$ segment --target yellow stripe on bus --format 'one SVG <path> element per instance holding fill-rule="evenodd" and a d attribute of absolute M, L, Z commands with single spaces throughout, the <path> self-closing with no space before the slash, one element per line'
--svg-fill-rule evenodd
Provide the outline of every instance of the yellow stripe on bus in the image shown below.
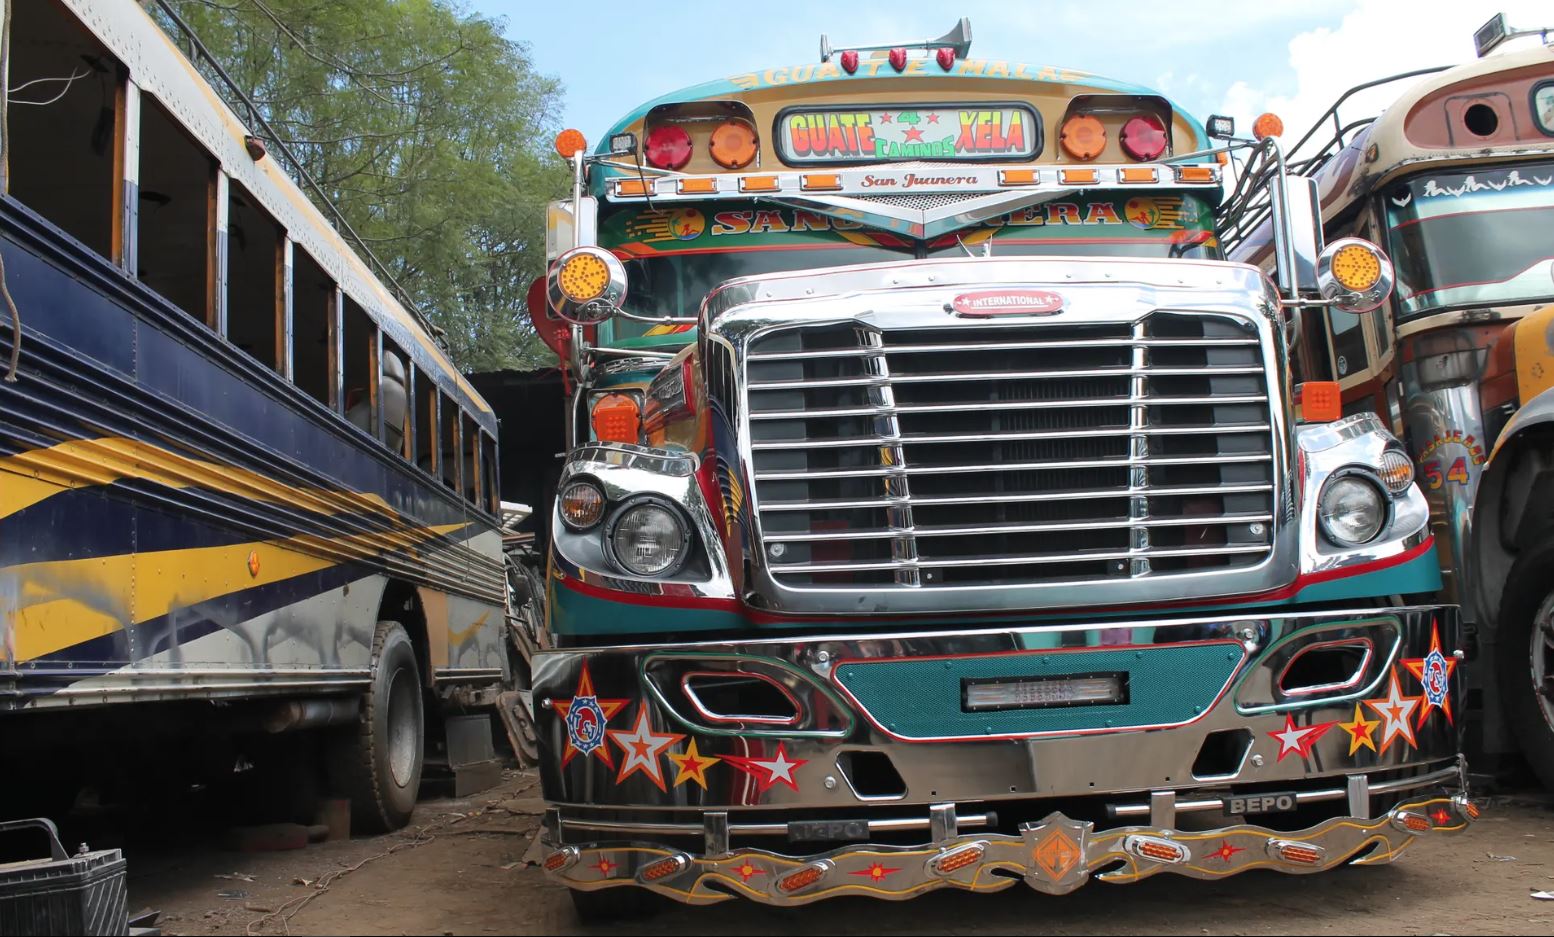
<path fill-rule="evenodd" d="M 22 564 L 0 569 L 0 596 L 10 591 L 18 597 L 16 609 L 1 609 L 0 632 L 11 632 L 16 662 L 25 662 L 119 630 L 127 623 L 139 624 L 206 601 L 332 567 L 350 559 L 368 557 L 382 552 L 371 547 L 372 534 L 329 540 L 307 535 L 281 540 Z M 423 528 L 414 532 L 416 540 L 425 540 L 465 526 L 461 523 Z M 7 579 L 18 586 L 7 590 Z"/>
<path fill-rule="evenodd" d="M 76 440 L 0 458 L 0 471 L 15 474 L 0 484 L 0 519 L 68 489 L 109 484 L 125 479 L 147 480 L 170 488 L 198 487 L 260 501 L 287 505 L 314 513 L 331 515 L 352 512 L 371 512 L 398 518 L 395 511 L 378 495 L 340 490 L 299 488 L 283 484 L 265 476 L 231 466 L 188 458 L 139 440 L 118 437 Z"/>

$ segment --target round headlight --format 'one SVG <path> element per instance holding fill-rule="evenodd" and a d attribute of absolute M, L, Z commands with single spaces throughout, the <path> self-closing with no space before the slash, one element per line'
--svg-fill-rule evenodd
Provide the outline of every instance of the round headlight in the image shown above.
<path fill-rule="evenodd" d="M 606 499 L 602 491 L 590 481 L 574 481 L 567 485 L 562 491 L 558 500 L 561 517 L 568 526 L 576 530 L 585 530 L 592 527 L 599 522 L 603 515 L 606 504 Z"/>
<path fill-rule="evenodd" d="M 1319 501 L 1318 512 L 1322 527 L 1327 536 L 1340 545 L 1351 546 L 1366 543 L 1374 539 L 1382 528 L 1387 513 L 1383 496 L 1375 485 L 1354 476 L 1346 476 L 1330 480 L 1323 489 Z"/>
<path fill-rule="evenodd" d="M 615 521 L 610 536 L 611 548 L 618 563 L 628 571 L 645 576 L 668 574 L 678 568 L 687 554 L 688 534 L 677 513 L 655 503 L 647 502 L 627 508 Z"/>

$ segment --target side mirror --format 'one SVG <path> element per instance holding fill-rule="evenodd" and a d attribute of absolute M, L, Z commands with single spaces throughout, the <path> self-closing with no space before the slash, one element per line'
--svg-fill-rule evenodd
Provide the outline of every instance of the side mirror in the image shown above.
<path fill-rule="evenodd" d="M 550 269 L 547 286 L 547 298 L 550 306 L 561 318 L 575 325 L 593 325 L 617 315 L 626 298 L 627 277 L 624 265 L 609 251 L 596 246 L 583 246 L 564 252 Z"/>
<path fill-rule="evenodd" d="M 1359 238 L 1349 237 L 1339 239 L 1327 245 L 1318 257 L 1316 275 L 1319 295 L 1334 308 L 1351 313 L 1367 312 L 1380 306 L 1391 293 L 1394 285 L 1394 268 L 1389 258 L 1376 245 Z"/>

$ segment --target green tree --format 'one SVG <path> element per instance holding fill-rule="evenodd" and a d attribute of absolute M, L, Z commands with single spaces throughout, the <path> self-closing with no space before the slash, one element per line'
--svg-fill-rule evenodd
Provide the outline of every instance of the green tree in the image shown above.
<path fill-rule="evenodd" d="M 558 80 L 535 72 L 526 44 L 503 37 L 504 21 L 477 15 L 453 0 L 170 0 L 170 5 L 192 29 L 417 305 L 443 330 L 454 362 L 467 371 L 538 365 L 549 354 L 532 333 L 523 310 L 527 283 L 543 270 L 544 204 L 569 189 L 567 169 L 550 148 L 562 91 Z M 153 3 L 146 4 L 166 26 L 170 21 Z"/>

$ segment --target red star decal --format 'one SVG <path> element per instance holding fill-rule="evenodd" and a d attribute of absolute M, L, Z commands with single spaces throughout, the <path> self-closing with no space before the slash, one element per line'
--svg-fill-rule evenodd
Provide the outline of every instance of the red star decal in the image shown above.
<path fill-rule="evenodd" d="M 903 142 L 921 142 L 923 138 L 921 131 L 914 127 L 905 131 Z"/>
<path fill-rule="evenodd" d="M 1224 840 L 1218 848 L 1214 852 L 1210 853 L 1210 857 L 1216 858 L 1228 863 L 1235 854 L 1246 850 L 1242 847 L 1235 847 L 1230 844 L 1228 840 Z"/>
<path fill-rule="evenodd" d="M 605 727 L 610 719 L 628 703 L 626 699 L 597 699 L 586 661 L 582 664 L 578 687 L 570 701 L 555 701 L 554 707 L 562 723 L 567 738 L 561 762 L 563 768 L 577 755 L 597 754 L 607 766 L 614 768 L 613 758 L 606 742 Z"/>
<path fill-rule="evenodd" d="M 618 868 L 618 864 L 612 862 L 605 856 L 601 856 L 598 863 L 590 867 L 596 869 L 604 876 L 609 876 L 614 869 Z"/>
<path fill-rule="evenodd" d="M 1436 812 L 1431 815 L 1432 820 L 1436 826 L 1445 826 L 1450 824 L 1453 819 L 1452 815 L 1443 808 L 1437 808 Z"/>
<path fill-rule="evenodd" d="M 891 115 L 888 113 L 881 113 L 880 118 L 880 123 L 884 124 L 888 124 L 892 122 Z"/>
<path fill-rule="evenodd" d="M 781 783 L 797 793 L 798 787 L 792 773 L 797 768 L 807 763 L 807 760 L 790 760 L 787 755 L 784 744 L 779 742 L 775 756 L 768 759 L 746 758 L 729 755 L 722 756 L 724 761 L 755 778 L 758 786 L 758 793 L 764 793 L 776 784 Z"/>
<path fill-rule="evenodd" d="M 1451 707 L 1450 690 L 1451 676 L 1458 662 L 1455 657 L 1445 655 L 1441 647 L 1437 623 L 1432 623 L 1432 640 L 1429 652 L 1425 657 L 1418 659 L 1402 659 L 1401 664 L 1420 682 L 1422 689 L 1416 727 L 1423 727 L 1431 711 L 1438 708 L 1445 714 L 1449 724 L 1454 723 Z"/>
<path fill-rule="evenodd" d="M 1336 723 L 1330 722 L 1314 724 L 1303 728 L 1295 726 L 1291 714 L 1286 713 L 1286 722 L 1282 731 L 1266 733 L 1280 742 L 1276 761 L 1282 761 L 1287 754 L 1296 753 L 1303 759 L 1309 757 L 1313 745 Z"/>
<path fill-rule="evenodd" d="M 931 111 L 927 116 L 927 123 L 932 124 L 937 124 L 939 119 L 939 114 Z"/>
<path fill-rule="evenodd" d="M 752 876 L 765 874 L 765 870 L 754 866 L 747 857 L 742 864 L 733 868 L 733 871 L 741 876 L 742 881 L 747 883 Z"/>
<path fill-rule="evenodd" d="M 900 871 L 900 868 L 891 868 L 883 866 L 880 862 L 875 862 L 866 869 L 854 871 L 849 874 L 856 876 L 868 877 L 872 882 L 878 882 L 890 875 Z"/>

